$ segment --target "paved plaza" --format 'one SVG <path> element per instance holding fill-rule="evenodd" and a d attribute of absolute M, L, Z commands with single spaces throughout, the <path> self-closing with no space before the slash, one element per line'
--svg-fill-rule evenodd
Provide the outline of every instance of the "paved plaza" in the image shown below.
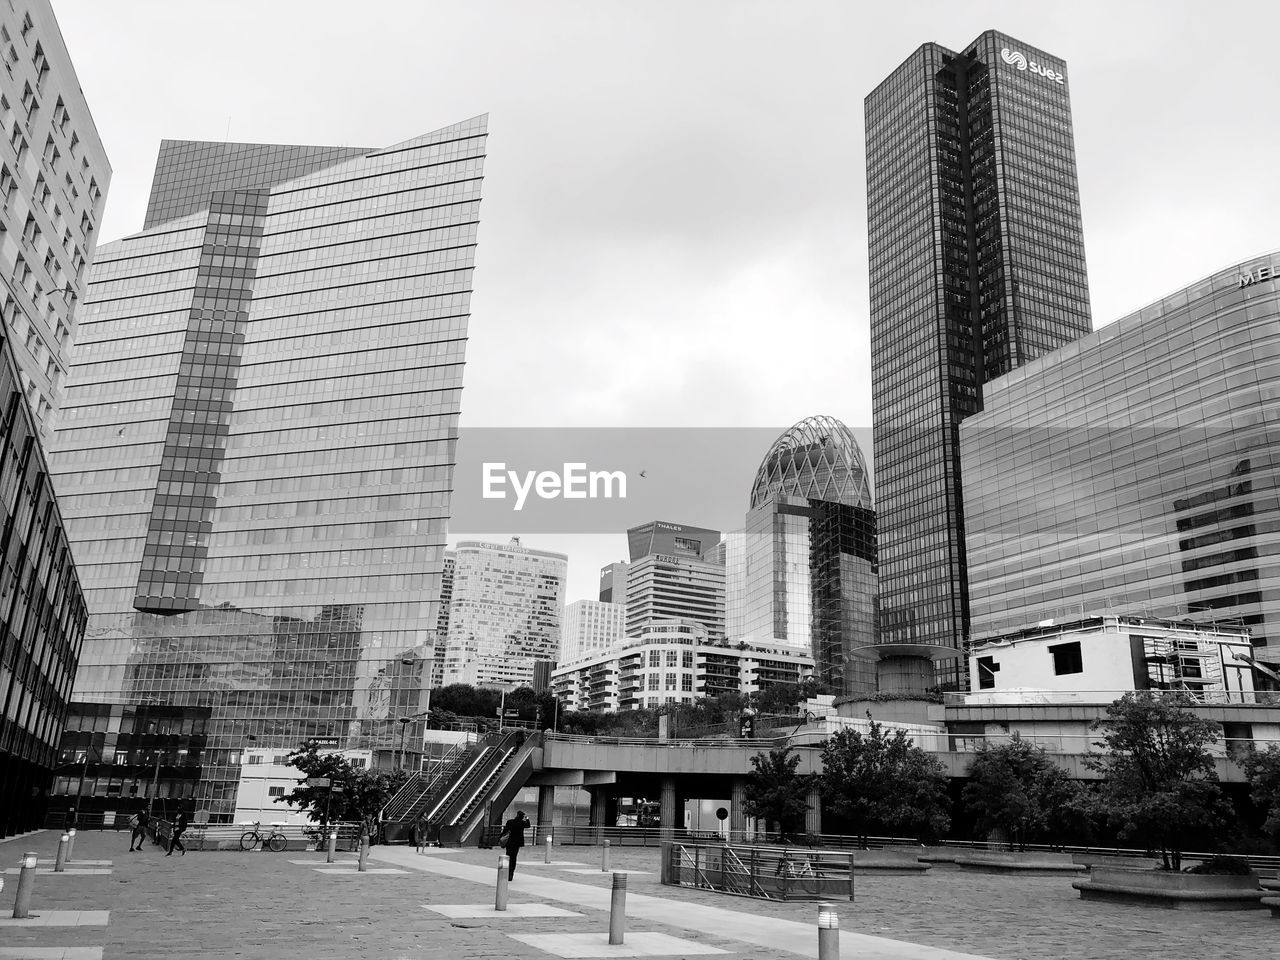
<path fill-rule="evenodd" d="M 87 832 L 77 836 L 74 863 L 93 861 L 93 871 L 37 876 L 31 923 L 10 920 L 17 876 L 7 873 L 0 897 L 0 960 L 184 960 L 188 958 L 447 960 L 451 959 L 658 956 L 764 960 L 817 956 L 814 904 L 761 901 L 660 885 L 656 848 L 613 849 L 612 866 L 629 871 L 626 941 L 620 948 L 607 945 L 610 877 L 597 871 L 601 851 L 587 847 L 555 848 L 549 866 L 541 849 L 525 851 L 510 889 L 510 909 L 501 915 L 492 910 L 497 851 L 436 850 L 421 855 L 407 847 L 373 847 L 368 874 L 356 873 L 352 854 L 340 854 L 341 865 L 326 866 L 324 854 L 199 852 L 169 857 L 150 844 L 142 854 L 127 852 L 128 834 Z M 1280 926 L 1266 911 L 1196 914 L 1080 901 L 1068 877 L 983 876 L 937 867 L 922 877 L 858 877 L 856 903 L 839 902 L 842 960 L 1062 960 L 1162 957 L 1272 959 Z M 0 843 L 0 866 L 10 870 L 27 849 L 52 859 L 59 834 L 48 832 Z"/>

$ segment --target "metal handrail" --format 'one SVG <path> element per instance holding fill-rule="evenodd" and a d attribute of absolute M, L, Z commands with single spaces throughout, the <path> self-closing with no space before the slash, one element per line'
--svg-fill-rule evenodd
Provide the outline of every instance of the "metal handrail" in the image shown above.
<path fill-rule="evenodd" d="M 1121 698 L 1127 693 L 1148 693 L 1159 699 L 1191 699 L 1196 706 L 1280 706 L 1280 691 L 1257 690 L 1253 691 L 1227 690 L 1193 691 L 1181 689 L 1175 690 L 1154 689 L 1145 691 L 1123 690 L 1096 690 L 1062 691 L 1034 689 L 1014 690 L 991 689 L 966 692 L 943 692 L 943 705 L 957 707 L 1007 706 L 1072 705 L 1105 705 Z"/>

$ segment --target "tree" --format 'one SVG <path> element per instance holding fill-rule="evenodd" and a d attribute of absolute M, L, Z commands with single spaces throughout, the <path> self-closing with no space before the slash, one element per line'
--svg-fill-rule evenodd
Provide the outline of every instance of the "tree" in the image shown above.
<path fill-rule="evenodd" d="M 744 799 L 745 814 L 776 824 L 783 840 L 803 832 L 808 804 L 808 793 L 815 779 L 814 775 L 801 775 L 796 772 L 801 758 L 790 745 L 771 750 L 768 754 L 760 753 L 751 758 L 753 773 L 748 776 Z"/>
<path fill-rule="evenodd" d="M 1219 739 L 1219 725 L 1196 715 L 1189 709 L 1194 702 L 1185 694 L 1163 692 L 1158 696 L 1147 690 L 1127 693 L 1107 707 L 1107 717 L 1094 722 L 1094 729 L 1104 730 L 1103 740 L 1094 744 L 1105 752 L 1085 758 L 1085 766 L 1101 774 L 1103 781 L 1092 802 L 1093 810 L 1117 829 L 1121 836 L 1138 838 L 1152 849 L 1159 849 L 1164 869 L 1180 870 L 1182 845 L 1188 832 L 1214 829 L 1221 823 L 1223 803 L 1209 746 Z"/>
<path fill-rule="evenodd" d="M 315 741 L 307 741 L 288 755 L 288 763 L 304 775 L 292 792 L 274 800 L 304 811 L 312 822 L 318 822 L 324 831 L 329 822 L 354 821 L 362 823 L 362 833 L 374 834 L 379 812 L 409 778 L 405 770 L 382 771 L 354 767 L 348 758 L 339 753 L 331 752 L 321 753 Z M 306 778 L 330 778 L 331 787 L 306 786 Z"/>
<path fill-rule="evenodd" d="M 940 763 L 913 743 L 901 729 L 888 733 L 883 725 L 872 720 L 868 734 L 849 729 L 838 732 L 823 744 L 823 796 L 834 813 L 848 819 L 864 847 L 871 828 L 893 831 L 907 831 L 928 837 L 936 836 L 948 828 L 950 821 L 946 809 L 946 776 Z"/>
<path fill-rule="evenodd" d="M 1266 816 L 1262 829 L 1263 833 L 1280 842 L 1280 747 L 1273 745 L 1266 750 L 1251 752 L 1242 764 L 1251 788 L 1251 796 L 1254 803 Z"/>
<path fill-rule="evenodd" d="M 979 827 L 985 832 L 1000 830 L 1022 850 L 1027 842 L 1047 833 L 1071 814 L 1079 789 L 1064 770 L 1050 760 L 1043 749 L 1023 741 L 1016 732 L 1008 743 L 995 744 L 984 743 L 969 768 L 963 794 L 964 803 L 975 815 Z"/>

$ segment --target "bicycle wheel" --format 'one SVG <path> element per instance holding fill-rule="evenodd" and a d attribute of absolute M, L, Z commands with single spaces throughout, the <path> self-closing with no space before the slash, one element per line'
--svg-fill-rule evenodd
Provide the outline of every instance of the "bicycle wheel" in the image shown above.
<path fill-rule="evenodd" d="M 268 845 L 273 852 L 280 852 L 286 849 L 287 843 L 287 838 L 282 833 L 276 832 L 271 835 L 268 841 Z"/>
<path fill-rule="evenodd" d="M 242 834 L 240 841 L 240 846 L 243 851 L 252 851 L 260 842 L 261 838 L 256 831 L 249 831 Z"/>

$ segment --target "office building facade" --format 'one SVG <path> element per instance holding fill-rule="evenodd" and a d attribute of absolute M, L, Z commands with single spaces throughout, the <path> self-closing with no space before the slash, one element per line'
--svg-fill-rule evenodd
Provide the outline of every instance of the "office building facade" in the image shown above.
<path fill-rule="evenodd" d="M 987 382 L 1090 332 L 1090 316 L 1066 65 L 1060 59 L 1000 33 L 988 30 L 960 52 L 925 43 L 866 98 L 871 330 L 880 597 L 880 641 L 900 646 L 890 657 L 955 657 L 970 632 L 958 428 L 964 419 L 982 409 Z M 964 671 L 953 667 L 938 676 L 956 683 Z M 927 662 L 918 675 L 927 684 Z"/>
<path fill-rule="evenodd" d="M 535 662 L 557 659 L 560 645 L 568 558 L 562 554 L 526 548 L 516 537 L 507 545 L 468 541 L 460 542 L 454 552 L 455 566 L 444 662 L 444 682 L 504 689 L 533 685 Z"/>
<path fill-rule="evenodd" d="M 625 604 L 627 575 L 629 564 L 619 561 L 607 565 L 601 569 L 598 598 L 601 602 Z"/>
<path fill-rule="evenodd" d="M 625 610 L 625 633 L 627 637 L 638 637 L 645 626 L 656 621 L 687 620 L 701 624 L 713 641 L 725 637 L 725 568 L 723 564 L 690 556 L 650 554 L 633 561 L 628 568 Z"/>
<path fill-rule="evenodd" d="M 1228 267 L 988 385 L 986 409 L 961 426 L 974 637 L 1010 632 L 1047 619 L 1109 613 L 1237 624 L 1250 630 L 1259 660 L 1280 660 L 1280 442 L 1280 257 L 1274 253 Z"/>
<path fill-rule="evenodd" d="M 625 604 L 580 599 L 566 605 L 558 660 L 563 664 L 591 653 L 612 647 L 623 640 L 625 624 Z"/>
<path fill-rule="evenodd" d="M 207 744 L 210 708 L 197 706 L 177 707 L 153 704 L 71 702 L 58 752 L 59 769 L 51 791 L 49 826 L 99 826 L 107 829 L 124 827 L 132 815 L 143 810 L 170 821 L 181 811 L 193 818 L 204 750 Z"/>
<path fill-rule="evenodd" d="M 396 746 L 397 718 L 421 711 L 435 645 L 486 135 L 486 118 L 480 117 L 381 150 L 171 142 L 162 145 L 146 230 L 98 250 L 51 458 L 55 481 L 69 504 L 68 526 L 91 612 L 76 696 L 96 701 L 145 699 L 212 709 L 198 804 L 216 822 L 231 819 L 244 745 L 286 749 L 314 736 L 343 749 L 368 749 L 387 762 Z"/>
<path fill-rule="evenodd" d="M 0 399 L 4 402 L 0 430 L 0 549 L 4 555 L 0 594 L 0 837 L 38 827 L 43 823 L 58 762 L 57 754 L 80 652 L 86 617 L 83 595 L 45 458 L 50 426 L 58 408 L 86 270 L 92 258 L 111 171 L 52 10 L 45 0 L 0 8 L 0 123 L 9 146 L 0 148 Z"/>
<path fill-rule="evenodd" d="M 869 471 L 859 444 L 847 426 L 833 417 L 817 416 L 802 420 L 780 436 L 763 458 L 752 485 L 744 529 L 725 535 L 728 637 L 779 643 L 808 652 L 815 662 L 815 676 L 838 696 L 874 691 L 874 664 L 865 649 L 876 642 L 876 579 L 875 520 Z"/>

